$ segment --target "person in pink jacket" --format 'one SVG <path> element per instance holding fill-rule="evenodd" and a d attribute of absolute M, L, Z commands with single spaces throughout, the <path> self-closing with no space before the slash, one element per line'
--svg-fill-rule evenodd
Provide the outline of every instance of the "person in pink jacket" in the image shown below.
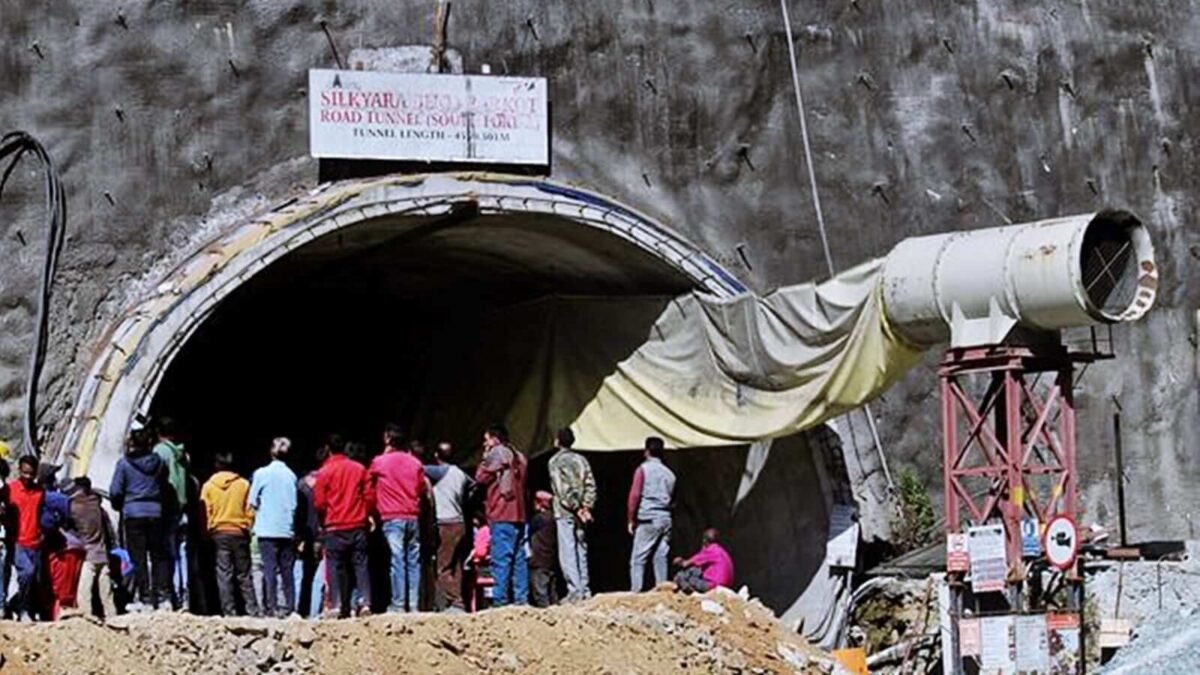
<path fill-rule="evenodd" d="M 731 556 L 719 542 L 719 532 L 713 528 L 707 528 L 703 534 L 703 545 L 697 553 L 688 559 L 676 558 L 674 563 L 680 570 L 674 578 L 676 585 L 684 592 L 706 592 L 719 586 L 730 588 L 734 580 L 734 566 Z"/>

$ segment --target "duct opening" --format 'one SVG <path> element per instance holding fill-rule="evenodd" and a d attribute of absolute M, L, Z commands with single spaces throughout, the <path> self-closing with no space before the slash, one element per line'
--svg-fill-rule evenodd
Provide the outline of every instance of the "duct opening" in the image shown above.
<path fill-rule="evenodd" d="M 1135 317 L 1124 316 L 1134 310 L 1139 317 L 1150 305 L 1146 302 L 1145 309 L 1139 309 L 1147 294 L 1152 302 L 1154 287 L 1142 271 L 1153 271 L 1153 265 L 1149 239 L 1140 221 L 1129 212 L 1110 210 L 1099 213 L 1089 224 L 1083 238 L 1079 261 L 1081 282 L 1092 310 L 1108 321 L 1125 321 Z M 1142 270 L 1148 262 L 1151 266 L 1151 270 Z"/>
<path fill-rule="evenodd" d="M 382 425 L 395 420 L 426 441 L 451 440 L 466 459 L 478 448 L 478 434 L 492 421 L 504 420 L 527 450 L 545 450 L 554 427 L 570 423 L 615 366 L 643 343 L 669 298 L 692 288 L 692 281 L 663 260 L 606 231 L 549 214 L 480 214 L 474 202 L 464 200 L 443 217 L 392 216 L 371 220 L 324 236 L 284 256 L 227 296 L 187 342 L 166 371 L 151 405 L 151 415 L 170 415 L 186 429 L 199 475 L 204 476 L 215 451 L 232 450 L 243 473 L 261 465 L 273 436 L 292 437 L 295 469 L 304 470 L 326 435 L 335 432 L 377 451 Z"/>

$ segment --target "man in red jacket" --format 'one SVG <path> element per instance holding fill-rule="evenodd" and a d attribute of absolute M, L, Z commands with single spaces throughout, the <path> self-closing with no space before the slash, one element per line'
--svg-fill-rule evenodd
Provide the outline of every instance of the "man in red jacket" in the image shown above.
<path fill-rule="evenodd" d="M 25 617 L 32 621 L 37 613 L 38 585 L 43 578 L 41 549 L 43 540 L 40 524 L 40 514 L 44 501 L 44 492 L 37 479 L 38 467 L 37 459 L 31 455 L 20 456 L 18 478 L 8 483 L 9 494 L 8 511 L 12 520 L 16 525 L 16 542 L 14 567 L 17 575 L 18 589 L 11 611 L 14 618 L 19 620 Z"/>
<path fill-rule="evenodd" d="M 397 613 L 418 611 L 421 571 L 421 553 L 419 520 L 423 501 L 427 499 L 430 491 L 422 463 L 405 444 L 404 434 L 398 425 L 390 424 L 384 430 L 385 451 L 372 461 L 369 471 L 372 486 L 377 498 L 377 510 L 391 554 L 390 568 L 391 600 L 388 611 Z"/>
<path fill-rule="evenodd" d="M 323 525 L 325 551 L 336 591 L 340 599 L 339 616 L 344 619 L 351 615 L 351 570 L 364 604 L 357 612 L 359 616 L 370 615 L 369 603 L 371 596 L 367 551 L 369 513 L 375 508 L 373 491 L 365 468 L 359 463 L 348 458 L 345 453 L 345 443 L 340 436 L 331 435 L 326 444 L 329 456 L 318 472 L 314 489 L 314 506 Z"/>
<path fill-rule="evenodd" d="M 491 534 L 492 569 L 495 583 L 494 588 L 493 606 L 499 607 L 514 602 L 521 605 L 528 604 L 529 575 L 528 564 L 524 551 L 527 534 L 526 523 L 526 457 L 511 446 L 505 426 L 497 424 L 489 428 L 484 435 L 484 455 L 476 473 L 476 482 L 487 487 L 485 509 Z"/>

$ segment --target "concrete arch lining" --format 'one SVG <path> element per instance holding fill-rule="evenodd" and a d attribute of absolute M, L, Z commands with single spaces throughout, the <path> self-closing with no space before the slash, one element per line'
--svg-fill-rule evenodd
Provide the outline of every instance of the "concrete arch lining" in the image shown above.
<path fill-rule="evenodd" d="M 552 181 L 490 174 L 467 173 L 375 178 L 324 185 L 232 227 L 207 244 L 198 247 L 146 297 L 132 305 L 105 334 L 74 407 L 67 430 L 54 461 L 68 464 L 73 475 L 89 474 L 100 485 L 106 485 L 135 416 L 146 411 L 172 359 L 223 299 L 264 269 L 301 246 L 335 232 L 387 216 L 435 216 L 449 214 L 454 205 L 472 201 L 481 215 L 544 214 L 562 218 L 564 222 L 599 229 L 641 249 L 687 278 L 695 288 L 718 297 L 732 297 L 748 290 L 731 274 L 686 240 L 644 214 L 602 195 Z"/>

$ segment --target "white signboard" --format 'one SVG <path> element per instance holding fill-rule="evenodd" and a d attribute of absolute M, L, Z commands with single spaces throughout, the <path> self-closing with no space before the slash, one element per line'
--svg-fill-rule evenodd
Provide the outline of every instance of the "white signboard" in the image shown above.
<path fill-rule="evenodd" d="M 1024 615 L 1016 617 L 1015 629 L 1016 655 L 1016 668 L 1019 672 L 1028 673 L 1047 673 L 1050 669 L 1049 644 L 1048 640 L 1047 621 L 1045 615 Z"/>
<path fill-rule="evenodd" d="M 549 126 L 546 79 L 532 78 L 325 70 L 309 70 L 310 153 L 313 157 L 332 158 L 549 165 Z"/>
<path fill-rule="evenodd" d="M 1006 545 L 1003 526 L 998 524 L 968 528 L 968 542 L 972 589 L 976 592 L 1002 591 L 1005 587 L 1007 574 Z"/>
<path fill-rule="evenodd" d="M 1013 616 L 998 616 L 994 617 L 985 617 L 980 620 L 980 657 L 981 673 L 988 675 L 1010 675 L 1016 672 L 1016 654 Z"/>

